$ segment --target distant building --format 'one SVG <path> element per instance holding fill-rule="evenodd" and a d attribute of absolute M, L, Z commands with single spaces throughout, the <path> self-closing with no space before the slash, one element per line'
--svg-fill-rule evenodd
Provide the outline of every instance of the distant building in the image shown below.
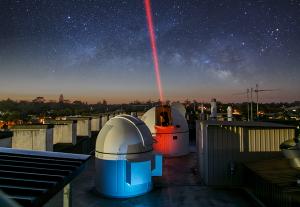
<path fill-rule="evenodd" d="M 63 94 L 60 94 L 59 99 L 59 103 L 64 103 L 64 99 Z"/>

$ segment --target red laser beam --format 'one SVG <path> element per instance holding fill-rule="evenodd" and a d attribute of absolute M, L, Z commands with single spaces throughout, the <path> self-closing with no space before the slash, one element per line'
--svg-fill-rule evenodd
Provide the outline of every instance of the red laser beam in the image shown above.
<path fill-rule="evenodd" d="M 163 102 L 163 94 L 161 80 L 160 75 L 160 71 L 158 57 L 157 51 L 156 42 L 153 23 L 152 17 L 152 13 L 151 9 L 150 0 L 144 0 L 146 15 L 148 29 L 150 40 L 152 52 L 152 54 L 154 65 L 155 72 L 157 85 L 159 92 L 160 100 L 162 104 Z"/>

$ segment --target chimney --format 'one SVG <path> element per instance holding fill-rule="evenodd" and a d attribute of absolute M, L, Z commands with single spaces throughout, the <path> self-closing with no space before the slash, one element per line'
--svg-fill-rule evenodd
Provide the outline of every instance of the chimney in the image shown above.
<path fill-rule="evenodd" d="M 233 107 L 229 106 L 227 108 L 227 115 L 228 121 L 232 121 L 232 108 Z"/>
<path fill-rule="evenodd" d="M 214 97 L 211 101 L 211 113 L 210 117 L 212 120 L 216 120 L 217 118 L 217 105 L 216 100 Z"/>

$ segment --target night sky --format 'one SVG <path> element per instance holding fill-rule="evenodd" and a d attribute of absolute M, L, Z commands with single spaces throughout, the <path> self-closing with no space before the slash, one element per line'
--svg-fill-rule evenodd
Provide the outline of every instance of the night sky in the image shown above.
<path fill-rule="evenodd" d="M 37 96 L 44 96 L 47 100 L 52 99 L 58 100 L 59 94 L 64 94 L 65 98 L 73 100 L 77 99 L 92 103 L 105 99 L 110 103 L 127 102 L 135 100 L 158 100 L 158 96 L 145 15 L 144 4 L 142 0 L 71 1 L 63 0 L 36 1 L 32 0 L 0 0 L 0 99 L 27 99 L 31 100 Z M 163 88 L 166 99 L 183 101 L 187 98 L 190 100 L 207 101 L 214 97 L 221 101 L 245 101 L 245 97 L 232 94 L 242 92 L 258 83 L 261 89 L 280 89 L 272 92 L 264 92 L 261 102 L 291 101 L 300 100 L 300 0 L 243 1 L 183 0 L 151 0 Z"/>

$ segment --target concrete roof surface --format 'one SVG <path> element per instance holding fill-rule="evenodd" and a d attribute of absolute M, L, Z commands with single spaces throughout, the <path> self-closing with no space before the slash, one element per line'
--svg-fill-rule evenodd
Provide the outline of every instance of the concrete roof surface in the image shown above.
<path fill-rule="evenodd" d="M 208 187 L 203 185 L 198 178 L 196 164 L 196 153 L 190 153 L 189 155 L 176 158 L 164 158 L 163 177 L 154 177 L 154 189 L 150 192 L 144 195 L 127 199 L 111 199 L 102 197 L 95 192 L 94 185 L 95 175 L 94 160 L 90 160 L 89 165 L 83 173 L 73 181 L 73 207 L 78 207 L 82 206 L 89 207 L 158 207 L 185 207 L 183 206 L 193 207 L 206 206 L 204 207 L 215 206 L 238 207 L 247 207 L 254 206 L 253 201 L 241 190 Z"/>

